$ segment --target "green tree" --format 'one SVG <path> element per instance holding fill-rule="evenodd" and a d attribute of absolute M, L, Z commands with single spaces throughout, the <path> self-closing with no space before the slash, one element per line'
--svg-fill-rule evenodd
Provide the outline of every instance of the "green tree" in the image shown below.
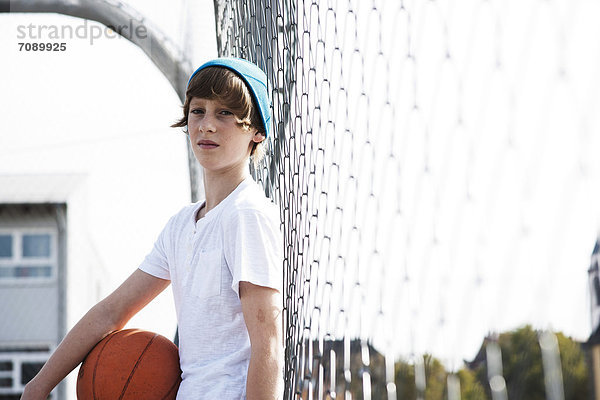
<path fill-rule="evenodd" d="M 325 341 L 321 351 L 317 342 L 313 342 L 313 383 L 323 382 L 323 387 L 315 384 L 314 391 L 336 392 L 336 398 L 344 400 L 346 389 L 351 393 L 353 399 L 359 400 L 364 398 L 364 376 L 368 372 L 371 399 L 387 399 L 387 384 L 385 380 L 385 358 L 371 344 L 352 339 L 350 346 L 350 370 L 346 375 L 344 369 L 344 341 Z M 508 399 L 513 400 L 546 400 L 542 356 L 539 341 L 539 333 L 530 326 L 499 334 L 497 341 L 502 353 L 503 375 L 507 385 Z M 561 333 L 556 333 L 560 354 L 565 400 L 588 400 L 588 373 L 584 354 L 579 344 Z M 484 346 L 475 363 L 456 372 L 460 382 L 461 400 L 491 400 Z M 447 387 L 448 373 L 441 362 L 432 355 L 426 354 L 423 358 L 426 383 L 424 400 L 444 400 L 448 398 Z M 405 400 L 416 400 L 418 396 L 415 380 L 415 364 L 404 360 L 397 360 L 394 366 L 394 370 L 397 398 Z M 335 373 L 335 386 L 329 379 Z M 368 351 L 368 362 L 364 360 L 365 350 Z M 332 364 L 332 356 L 336 358 Z M 349 385 L 345 382 L 349 377 Z"/>
<path fill-rule="evenodd" d="M 395 380 L 397 395 L 398 399 L 403 399 L 412 400 L 417 398 L 417 393 L 416 389 L 415 380 L 414 366 L 403 360 L 400 360 L 395 363 Z"/>
<path fill-rule="evenodd" d="M 585 356 L 580 344 L 565 336 L 561 333 L 557 333 L 557 337 L 561 360 L 565 400 L 577 400 L 589 398 L 589 389 L 588 380 L 589 378 L 587 365 L 585 360 Z"/>
<path fill-rule="evenodd" d="M 545 400 L 546 395 L 545 390 L 541 351 L 538 340 L 538 334 L 529 326 L 518 329 L 512 332 L 501 334 L 499 338 L 499 344 L 502 351 L 503 367 L 504 377 L 507 383 L 508 398 L 516 400 Z"/>
<path fill-rule="evenodd" d="M 440 361 L 431 355 L 427 354 L 423 356 L 426 385 L 424 396 L 426 400 L 443 400 L 446 396 L 446 382 L 448 374 Z M 398 399 L 416 399 L 418 394 L 415 379 L 415 368 L 414 364 L 401 360 L 395 363 L 395 381 Z"/>
<path fill-rule="evenodd" d="M 540 333 L 528 325 L 499 335 L 498 342 L 502 353 L 503 375 L 506 382 L 508 398 L 512 400 L 545 400 L 546 397 L 542 356 L 538 338 Z M 579 344 L 561 333 L 557 335 L 562 371 L 565 400 L 588 400 L 588 377 L 584 354 Z M 473 370 L 479 384 L 485 389 L 485 397 L 491 399 L 486 362 L 484 362 Z"/>
<path fill-rule="evenodd" d="M 460 382 L 461 392 L 461 400 L 479 400 L 486 399 L 486 392 L 483 385 L 479 382 L 475 373 L 469 369 L 463 368 L 457 374 Z"/>
<path fill-rule="evenodd" d="M 445 399 L 447 396 L 446 386 L 448 373 L 446 371 L 442 363 L 437 359 L 430 355 L 424 355 L 424 362 L 426 377 L 426 381 L 425 400 L 432 400 Z"/>

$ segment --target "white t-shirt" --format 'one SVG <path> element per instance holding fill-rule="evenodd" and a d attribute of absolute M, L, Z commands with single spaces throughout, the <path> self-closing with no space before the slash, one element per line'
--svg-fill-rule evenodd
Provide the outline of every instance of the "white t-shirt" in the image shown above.
<path fill-rule="evenodd" d="M 252 178 L 247 178 L 228 196 L 202 218 L 195 223 L 196 215 L 203 202 L 196 203 L 186 207 L 170 219 L 157 240 L 153 249 L 140 266 L 141 270 L 159 278 L 171 280 L 178 321 L 180 362 L 182 371 L 182 381 L 177 396 L 178 400 L 218 399 L 223 400 L 245 398 L 247 373 L 250 356 L 250 342 L 243 316 L 239 296 L 239 282 L 244 281 L 276 289 L 282 293 L 283 280 L 282 271 L 282 241 L 278 209 L 265 195 Z"/>

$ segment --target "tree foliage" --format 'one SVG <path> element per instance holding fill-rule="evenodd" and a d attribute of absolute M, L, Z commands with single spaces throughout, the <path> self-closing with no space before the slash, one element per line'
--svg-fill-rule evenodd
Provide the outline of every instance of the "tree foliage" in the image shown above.
<path fill-rule="evenodd" d="M 461 390 L 461 400 L 480 400 L 486 398 L 486 393 L 484 387 L 477 378 L 476 374 L 472 371 L 466 368 L 462 368 L 457 374 L 459 378 Z"/>
<path fill-rule="evenodd" d="M 541 349 L 539 343 L 539 332 L 528 325 L 512 331 L 499 334 L 498 341 L 502 354 L 503 375 L 506 383 L 508 398 L 512 400 L 546 400 L 543 363 Z M 561 333 L 556 333 L 558 343 L 562 369 L 563 386 L 566 400 L 588 400 L 588 376 L 585 358 L 580 344 L 565 336 Z M 485 398 L 491 399 L 490 387 L 486 380 L 488 375 L 485 361 L 474 370 L 477 380 L 485 390 Z"/>
<path fill-rule="evenodd" d="M 371 399 L 386 399 L 388 388 L 385 359 L 371 344 L 356 340 L 350 342 L 350 371 L 344 371 L 344 341 L 325 341 L 320 344 L 314 341 L 312 370 L 314 389 L 318 391 L 321 384 L 326 392 L 325 398 L 345 399 L 347 393 L 351 393 L 353 399 L 364 399 L 364 389 L 369 387 Z M 500 347 L 502 356 L 502 374 L 505 380 L 508 399 L 513 400 L 546 400 L 542 354 L 539 342 L 540 333 L 528 325 L 514 330 L 502 333 L 494 339 Z M 426 386 L 424 391 L 417 388 L 415 374 L 415 360 L 397 360 L 394 366 L 394 382 L 396 386 L 396 398 L 404 400 L 448 400 L 448 372 L 441 361 L 427 353 L 422 360 Z M 584 354 L 579 343 L 565 336 L 561 333 L 556 333 L 561 363 L 565 400 L 589 400 L 588 372 Z M 454 372 L 460 383 L 461 400 L 492 400 L 488 376 L 485 347 L 490 340 L 489 338 L 483 341 L 482 348 L 475 360 L 460 370 Z M 307 398 L 308 392 L 303 392 L 302 398 Z"/>
<path fill-rule="evenodd" d="M 502 365 L 508 398 L 512 400 L 546 400 L 542 355 L 539 340 L 540 333 L 529 326 L 525 326 L 499 335 L 497 341 L 502 353 Z M 589 400 L 588 372 L 584 354 L 579 343 L 565 336 L 561 333 L 556 333 L 561 361 L 565 400 Z M 473 400 L 492 399 L 485 358 L 471 368 L 465 367 L 456 373 L 460 383 L 461 400 Z M 441 362 L 431 355 L 424 355 L 424 364 L 426 380 L 425 400 L 447 400 L 447 383 L 448 373 Z M 415 382 L 415 363 L 402 360 L 395 363 L 395 382 L 399 399 L 417 399 L 419 394 Z"/>
<path fill-rule="evenodd" d="M 447 373 L 441 362 L 437 359 L 427 354 L 423 356 L 423 365 L 425 372 L 425 387 L 424 396 L 425 400 L 430 400 L 441 399 L 445 397 L 445 392 Z M 405 361 L 397 361 L 395 368 L 395 381 L 397 393 L 399 399 L 416 399 L 418 394 L 418 390 L 416 386 L 415 369 L 414 363 L 409 363 Z"/>
<path fill-rule="evenodd" d="M 585 356 L 580 344 L 565 336 L 562 333 L 558 333 L 557 336 L 560 353 L 562 367 L 563 383 L 565 395 L 565 400 L 571 400 L 588 399 L 590 395 L 589 390 L 590 388 L 588 382 L 589 378 L 587 365 L 585 360 Z"/>

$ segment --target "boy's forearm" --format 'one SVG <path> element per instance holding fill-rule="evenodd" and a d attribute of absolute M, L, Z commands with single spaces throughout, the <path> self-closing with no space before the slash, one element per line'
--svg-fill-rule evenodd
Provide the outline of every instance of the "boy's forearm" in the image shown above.
<path fill-rule="evenodd" d="M 59 383 L 74 369 L 78 366 L 95 345 L 110 332 L 118 328 L 114 322 L 109 318 L 103 304 L 101 303 L 95 306 L 76 324 L 59 345 L 40 371 L 36 376 L 28 385 L 28 392 L 37 394 L 33 398 L 47 396 L 52 390 Z"/>
<path fill-rule="evenodd" d="M 70 331 L 35 378 L 27 385 L 22 399 L 27 400 L 46 399 L 38 394 L 44 392 L 48 393 L 78 365 L 98 342 L 111 332 L 122 328 L 130 318 L 167 287 L 170 281 L 157 278 L 138 269 L 110 295 L 92 308 Z"/>
<path fill-rule="evenodd" d="M 271 400 L 280 399 L 282 395 L 283 389 L 282 362 L 280 354 L 274 354 L 267 351 L 262 351 L 257 349 L 253 349 L 249 365 L 248 372 L 246 390 L 246 396 L 247 400 Z"/>

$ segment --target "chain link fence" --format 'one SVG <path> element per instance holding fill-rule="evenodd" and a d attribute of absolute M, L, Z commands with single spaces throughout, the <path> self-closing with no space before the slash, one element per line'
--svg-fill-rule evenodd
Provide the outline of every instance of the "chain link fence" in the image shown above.
<path fill-rule="evenodd" d="M 264 69 L 271 80 L 275 131 L 269 159 L 253 172 L 280 207 L 285 239 L 286 398 L 533 399 L 540 387 L 542 399 L 584 398 L 588 376 L 573 373 L 585 363 L 581 348 L 576 344 L 573 356 L 564 349 L 590 335 L 587 273 L 599 223 L 600 164 L 595 149 L 600 148 L 598 101 L 600 53 L 593 40 L 600 32 L 595 20 L 600 11 L 594 2 L 539 1 L 517 2 L 481 1 L 339 1 L 215 0 L 219 54 L 249 58 Z M 517 365 L 510 361 L 519 340 L 534 361 Z M 527 381 L 530 367 L 543 372 Z"/>

